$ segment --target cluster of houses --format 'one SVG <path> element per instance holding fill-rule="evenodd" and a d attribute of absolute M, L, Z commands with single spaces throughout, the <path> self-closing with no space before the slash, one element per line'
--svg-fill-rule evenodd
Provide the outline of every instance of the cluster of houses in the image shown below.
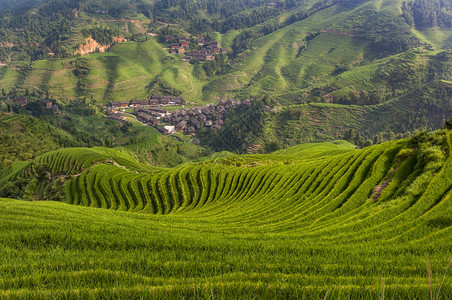
<path fill-rule="evenodd" d="M 201 42 L 198 41 L 198 43 L 202 48 L 199 50 L 193 50 L 185 55 L 182 60 L 187 61 L 193 61 L 191 60 L 200 61 L 213 60 L 215 55 L 222 53 L 224 54 L 227 53 L 227 50 L 219 47 L 219 42 L 215 41 L 211 41 L 210 43 L 206 43 L 205 45 L 203 41 Z"/>
<path fill-rule="evenodd" d="M 133 113 L 140 122 L 154 127 L 164 134 L 171 134 L 177 131 L 186 133 L 190 135 L 195 135 L 197 131 L 203 128 L 218 130 L 223 126 L 223 120 L 225 115 L 234 108 L 240 105 L 244 105 L 250 107 L 252 104 L 252 99 L 241 100 L 235 100 L 229 99 L 225 101 L 221 100 L 216 104 L 209 104 L 193 108 L 184 108 L 171 112 L 167 109 L 159 106 L 180 104 L 184 103 L 184 98 L 168 96 L 153 96 L 151 99 L 142 101 L 133 101 L 115 102 L 106 109 L 110 112 L 110 118 L 116 120 L 125 121 L 125 115 L 116 109 L 118 108 L 129 107 L 134 107 Z"/>
<path fill-rule="evenodd" d="M 134 113 L 141 122 L 148 124 L 157 128 L 164 134 L 170 134 L 176 131 L 183 132 L 191 135 L 195 135 L 197 131 L 203 128 L 215 129 L 217 130 L 221 128 L 223 124 L 223 118 L 226 113 L 239 105 L 251 106 L 251 100 L 235 101 L 230 99 L 225 101 L 220 100 L 220 102 L 216 105 L 210 104 L 194 108 L 177 110 L 170 112 L 166 109 L 152 108 L 135 108 Z"/>
<path fill-rule="evenodd" d="M 142 106 L 177 106 L 181 105 L 185 103 L 184 97 L 167 96 L 157 95 L 153 95 L 150 99 L 146 100 L 138 100 L 126 101 L 112 102 L 111 105 L 112 109 L 119 108 L 137 107 Z"/>
<path fill-rule="evenodd" d="M 139 107 L 134 109 L 134 114 L 137 118 L 137 119 L 143 123 L 145 123 L 152 126 L 156 126 L 161 118 L 166 116 L 169 115 L 169 111 L 167 109 L 159 108 L 147 108 L 149 109 Z"/>
<path fill-rule="evenodd" d="M 195 43 L 194 39 L 189 39 L 184 36 L 178 37 L 170 36 L 166 36 L 166 41 L 172 44 L 168 48 L 170 54 L 182 54 L 186 53 L 185 58 L 184 56 L 183 60 L 188 61 L 194 60 L 201 61 L 212 60 L 214 59 L 214 55 L 222 53 L 227 53 L 227 50 L 219 47 L 219 42 L 216 41 L 206 42 L 203 36 L 198 36 L 196 43 L 201 49 L 197 50 L 193 50 L 187 53 L 185 52 L 190 46 L 191 43 Z"/>
<path fill-rule="evenodd" d="M 188 39 L 184 36 L 177 37 L 171 36 L 166 36 L 166 41 L 171 43 L 169 50 L 170 54 L 181 54 L 185 53 L 185 50 L 190 47 L 190 42 L 194 42 L 193 41 Z"/>

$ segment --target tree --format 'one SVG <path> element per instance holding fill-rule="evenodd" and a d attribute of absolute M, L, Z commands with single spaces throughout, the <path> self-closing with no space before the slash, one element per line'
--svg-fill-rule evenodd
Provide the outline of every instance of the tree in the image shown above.
<path fill-rule="evenodd" d="M 355 137 L 355 131 L 352 129 L 348 129 L 345 133 L 343 137 L 343 139 L 351 143 L 354 143 Z"/>

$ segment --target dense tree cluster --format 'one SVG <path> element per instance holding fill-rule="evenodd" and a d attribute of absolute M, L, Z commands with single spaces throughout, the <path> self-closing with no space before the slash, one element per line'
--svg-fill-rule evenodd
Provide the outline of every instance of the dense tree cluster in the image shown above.
<path fill-rule="evenodd" d="M 48 57 L 48 51 L 54 52 L 56 57 L 63 57 L 68 55 L 67 50 L 64 46 L 65 42 L 70 38 L 71 32 L 69 21 L 73 16 L 72 8 L 76 6 L 76 0 L 52 1 L 40 6 L 37 10 L 29 10 L 25 9 L 12 12 L 0 12 L 0 41 L 11 43 L 11 47 L 4 47 L 0 52 L 0 60 L 7 61 L 12 54 L 12 60 L 36 60 Z"/>
<path fill-rule="evenodd" d="M 39 119 L 27 116 L 21 116 L 21 118 L 14 122 L 8 122 L 0 120 L 0 143 L 3 147 L 0 147 L 0 169 L 16 161 L 27 161 L 45 152 L 62 147 L 68 147 L 80 145 L 77 141 L 63 131 L 58 129 Z"/>
<path fill-rule="evenodd" d="M 204 62 L 202 66 L 205 71 L 207 76 L 213 76 L 221 72 L 226 66 L 227 65 L 224 57 L 221 53 L 220 55 L 217 55 L 213 61 L 208 61 Z"/>
<path fill-rule="evenodd" d="M 443 26 L 447 28 L 452 28 L 452 2 L 449 0 L 414 0 L 403 2 L 402 8 L 403 14 L 407 22 L 411 27 L 426 28 L 438 26 Z"/>
<path fill-rule="evenodd" d="M 260 0 L 255 1 L 245 0 L 229 0 L 225 1 L 211 0 L 197 1 L 195 2 L 187 0 L 163 0 L 158 2 L 154 5 L 152 14 L 154 18 L 180 23 L 185 23 L 191 32 L 197 32 L 218 31 L 223 33 L 229 30 L 247 28 L 261 23 L 279 15 L 287 9 L 293 8 L 302 1 L 297 0 L 283 1 L 272 1 L 273 5 L 269 6 L 269 2 Z M 251 10 L 248 12 L 243 12 L 247 10 Z"/>
<path fill-rule="evenodd" d="M 253 141 L 261 135 L 268 114 L 266 106 L 274 104 L 272 99 L 265 97 L 263 99 L 253 100 L 251 106 L 243 105 L 243 104 L 232 110 L 225 116 L 224 125 L 220 130 L 209 130 L 200 133 L 200 137 L 203 142 L 211 147 L 215 151 L 221 151 L 225 150 L 242 153 L 246 152 L 247 148 Z"/>
<path fill-rule="evenodd" d="M 230 30 L 234 30 L 252 27 L 253 26 L 259 24 L 280 14 L 280 10 L 273 8 L 264 8 L 255 10 L 250 13 L 242 14 L 238 14 L 226 19 L 221 22 L 213 24 L 213 29 L 222 33 L 226 32 Z"/>
<path fill-rule="evenodd" d="M 238 35 L 236 36 L 231 47 L 234 55 L 238 55 L 239 53 L 243 52 L 251 47 L 251 46 L 255 40 L 263 36 L 263 33 L 256 32 L 249 30 L 245 30 L 247 31 L 243 31 Z"/>
<path fill-rule="evenodd" d="M 365 10 L 354 15 L 348 22 L 349 30 L 357 36 L 371 41 L 371 48 L 385 55 L 389 55 L 406 51 L 414 47 L 420 46 L 420 42 L 412 33 L 408 25 L 402 16 L 395 18 L 393 14 L 383 11 Z"/>
<path fill-rule="evenodd" d="M 119 32 L 105 27 L 91 27 L 93 28 L 86 29 L 82 29 L 82 34 L 85 38 L 87 37 L 91 37 L 100 44 L 103 45 L 107 45 L 113 43 L 113 39 L 114 37 L 119 35 Z"/>

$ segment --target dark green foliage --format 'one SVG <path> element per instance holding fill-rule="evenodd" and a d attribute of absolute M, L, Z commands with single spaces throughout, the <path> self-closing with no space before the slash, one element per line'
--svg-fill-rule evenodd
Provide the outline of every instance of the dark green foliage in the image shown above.
<path fill-rule="evenodd" d="M 241 53 L 250 48 L 254 41 L 259 38 L 263 36 L 263 34 L 262 33 L 258 33 L 251 31 L 247 30 L 249 31 L 244 31 L 242 32 L 235 38 L 231 47 L 234 53 L 234 55 L 239 55 L 237 54 Z"/>
<path fill-rule="evenodd" d="M 103 45 L 108 45 L 113 43 L 113 39 L 114 37 L 119 35 L 119 32 L 110 29 L 105 27 L 94 27 L 92 28 L 86 29 L 82 29 L 81 33 L 85 38 L 87 37 L 91 37 L 100 44 Z"/>
<path fill-rule="evenodd" d="M 54 52 L 56 57 L 64 57 L 68 55 L 64 45 L 69 38 L 72 32 L 69 21 L 73 18 L 73 13 L 72 9 L 76 6 L 76 1 L 72 0 L 60 0 L 48 2 L 38 8 L 37 11 L 25 10 L 10 12 L 0 12 L 0 40 L 7 42 L 13 43 L 15 47 L 2 49 L 0 53 L 0 60 L 8 60 L 10 54 L 14 60 L 35 60 L 47 58 L 48 47 Z"/>
<path fill-rule="evenodd" d="M 237 14 L 217 24 L 214 24 L 213 29 L 222 33 L 226 32 L 230 30 L 236 30 L 245 28 L 249 28 L 255 25 L 259 24 L 280 14 L 280 10 L 273 8 L 263 8 L 261 9 L 254 10 L 250 13 L 242 14 Z M 275 28 L 266 27 L 266 31 L 271 32 L 270 30 Z"/>
<path fill-rule="evenodd" d="M 262 134 L 266 119 L 267 114 L 265 106 L 269 103 L 270 99 L 264 98 L 265 99 L 253 100 L 251 106 L 241 105 L 229 113 L 224 120 L 224 126 L 218 130 L 211 130 L 200 134 L 202 141 L 216 151 L 221 151 L 225 150 L 235 152 L 244 153 L 249 145 Z"/>
<path fill-rule="evenodd" d="M 45 1 L 46 0 L 3 0 L 2 3 L 2 7 L 0 7 L 0 11 L 5 11 L 23 8 L 26 7 L 31 7 L 36 5 Z"/>
<path fill-rule="evenodd" d="M 372 10 L 365 10 L 354 16 L 348 21 L 353 32 L 357 34 L 361 38 L 370 40 L 372 49 L 387 55 L 406 51 L 414 47 L 420 46 L 419 40 L 411 33 L 410 28 L 403 17 L 394 17 L 394 14 Z"/>
<path fill-rule="evenodd" d="M 404 1 L 402 7 L 403 15 L 408 23 L 411 27 L 415 26 L 422 29 L 438 26 L 443 26 L 447 28 L 452 28 L 452 5 L 451 1 L 445 0 L 412 0 L 410 1 Z"/>
<path fill-rule="evenodd" d="M 443 51 L 432 57 L 427 62 L 423 62 L 418 59 L 412 59 L 413 54 L 410 50 L 402 56 L 391 58 L 386 63 L 381 65 L 378 70 L 379 78 L 388 82 L 385 86 L 381 85 L 378 89 L 365 92 L 365 91 L 358 92 L 356 91 L 340 95 L 335 95 L 333 102 L 336 103 L 350 105 L 350 104 L 367 105 L 378 104 L 415 90 L 418 90 L 421 85 L 431 83 L 432 87 L 438 88 L 437 93 L 433 98 L 427 101 L 434 103 L 447 101 L 449 95 L 447 85 L 437 82 L 444 78 L 450 78 L 452 75 L 452 70 L 449 62 L 450 56 L 447 51 Z M 431 93 L 433 89 L 420 89 L 417 93 L 422 94 Z M 331 92 L 321 90 L 320 95 Z M 310 94 L 317 96 L 314 90 Z M 343 67 L 338 67 L 340 71 Z M 325 90 L 329 86 L 322 88 Z"/>
<path fill-rule="evenodd" d="M 293 8 L 298 1 L 293 0 L 288 2 L 275 1 L 276 7 L 268 7 L 268 2 L 259 0 L 255 1 L 238 0 L 189 2 L 185 0 L 163 0 L 156 2 L 153 8 L 154 16 L 164 20 L 180 23 L 184 23 L 188 21 L 188 26 L 191 32 L 198 33 L 213 31 L 225 32 L 232 29 L 238 29 L 247 28 L 261 23 L 282 13 L 284 8 Z M 251 12 L 245 12 L 250 8 Z"/>
<path fill-rule="evenodd" d="M 213 76 L 221 72 L 227 65 L 224 57 L 222 54 L 218 55 L 217 55 L 213 61 L 209 61 L 202 63 L 202 67 L 205 71 L 207 76 Z"/>
<path fill-rule="evenodd" d="M 76 90 L 77 96 L 82 97 L 80 96 L 85 96 L 85 92 L 84 92 L 88 84 L 87 76 L 89 72 L 88 60 L 81 58 L 79 58 L 74 61 L 71 62 L 74 68 L 73 72 L 74 74 L 77 78 L 77 83 Z"/>
<path fill-rule="evenodd" d="M 54 127 L 42 120 L 27 116 L 19 116 L 2 114 L 0 120 L 0 143 L 2 146 L 0 152 L 0 169 L 16 161 L 28 161 L 45 152 L 63 147 L 69 147 L 79 145 L 78 141 L 68 134 L 60 129 Z"/>

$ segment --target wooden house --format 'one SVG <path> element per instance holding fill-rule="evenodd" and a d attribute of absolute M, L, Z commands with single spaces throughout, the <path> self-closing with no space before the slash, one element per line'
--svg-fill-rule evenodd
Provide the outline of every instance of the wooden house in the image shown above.
<path fill-rule="evenodd" d="M 42 100 L 43 105 L 47 108 L 52 108 L 52 101 L 45 99 L 46 100 Z"/>
<path fill-rule="evenodd" d="M 187 129 L 187 133 L 191 135 L 195 135 L 196 133 L 196 131 L 194 127 L 193 126 L 189 126 Z"/>
<path fill-rule="evenodd" d="M 187 125 L 187 122 L 186 121 L 183 121 L 179 122 L 176 126 L 176 130 L 179 131 L 184 131 Z"/>
<path fill-rule="evenodd" d="M 28 98 L 26 97 L 18 97 L 16 98 L 12 101 L 15 101 L 13 102 L 21 106 L 23 106 L 27 104 L 28 100 Z"/>
<path fill-rule="evenodd" d="M 112 104 L 111 104 L 113 108 L 124 108 L 129 106 L 129 101 L 122 101 L 118 102 L 112 102 Z"/>
<path fill-rule="evenodd" d="M 150 105 L 154 106 L 159 105 L 159 100 L 155 99 L 151 99 L 148 101 L 149 105 Z"/>

